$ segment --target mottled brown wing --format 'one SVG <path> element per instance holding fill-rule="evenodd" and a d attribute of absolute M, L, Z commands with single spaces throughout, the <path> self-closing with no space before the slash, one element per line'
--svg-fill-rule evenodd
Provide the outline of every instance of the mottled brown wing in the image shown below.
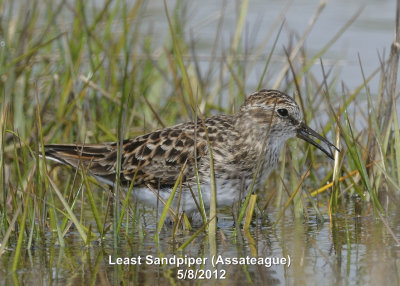
<path fill-rule="evenodd" d="M 178 177 L 183 164 L 188 161 L 187 165 L 184 171 L 184 181 L 188 178 L 194 177 L 193 171 L 194 151 L 194 133 L 193 128 L 184 128 L 184 126 L 177 125 L 173 128 L 169 128 L 153 132 L 133 139 L 124 140 L 122 150 L 120 184 L 129 186 L 135 175 L 135 186 L 142 186 L 151 185 L 156 188 L 168 187 L 173 186 Z M 105 143 L 103 144 L 94 144 L 78 145 L 74 144 L 62 145 L 45 145 L 45 157 L 79 169 L 83 168 L 88 170 L 90 174 L 110 184 L 114 184 L 116 176 L 117 143 Z M 197 139 L 197 156 L 200 164 L 203 157 L 205 156 L 207 148 L 207 141 L 200 135 Z"/>
<path fill-rule="evenodd" d="M 121 181 L 128 183 L 133 179 L 136 172 L 135 185 L 151 185 L 156 188 L 170 187 L 174 185 L 185 162 L 188 161 L 183 174 L 183 181 L 194 177 L 194 132 L 193 127 L 188 129 L 188 123 L 183 126 L 179 125 L 173 128 L 169 128 L 153 132 L 134 139 L 125 141 L 123 145 L 122 170 L 122 174 Z M 196 141 L 197 149 L 196 151 L 198 162 L 200 165 L 207 151 L 207 141 L 202 137 L 198 137 Z"/>

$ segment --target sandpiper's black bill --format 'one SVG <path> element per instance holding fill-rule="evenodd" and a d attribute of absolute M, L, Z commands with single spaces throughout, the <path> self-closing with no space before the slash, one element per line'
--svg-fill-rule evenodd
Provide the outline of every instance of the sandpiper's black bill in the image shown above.
<path fill-rule="evenodd" d="M 335 148 L 336 150 L 340 152 L 340 151 L 335 145 L 330 142 L 325 138 L 306 125 L 303 121 L 302 123 L 299 124 L 297 131 L 297 137 L 302 139 L 313 145 L 319 149 L 327 155 L 330 159 L 334 160 L 334 157 L 330 149 L 329 150 L 321 146 L 321 145 L 314 141 L 315 140 L 311 137 L 314 137 L 320 140 L 326 144 L 327 146 Z"/>

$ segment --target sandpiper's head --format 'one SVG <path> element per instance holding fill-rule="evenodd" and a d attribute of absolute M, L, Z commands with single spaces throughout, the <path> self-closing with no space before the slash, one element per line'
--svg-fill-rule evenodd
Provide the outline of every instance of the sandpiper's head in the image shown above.
<path fill-rule="evenodd" d="M 329 147 L 333 147 L 338 150 L 334 145 L 306 125 L 303 120 L 303 115 L 299 107 L 292 97 L 277 90 L 268 90 L 264 89 L 248 96 L 241 107 L 239 112 L 242 118 L 247 118 L 251 123 L 257 126 L 247 126 L 250 128 L 261 128 L 267 130 L 267 134 L 276 140 L 278 144 L 282 144 L 288 139 L 292 137 L 298 137 L 317 147 L 333 160 L 333 156 Z M 313 137 L 318 139 L 325 143 L 329 148 L 324 148 L 313 139 Z"/>

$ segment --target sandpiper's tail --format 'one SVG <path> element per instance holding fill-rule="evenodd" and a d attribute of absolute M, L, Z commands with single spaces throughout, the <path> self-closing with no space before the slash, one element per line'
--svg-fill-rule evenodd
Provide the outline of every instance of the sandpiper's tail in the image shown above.
<path fill-rule="evenodd" d="M 48 159 L 83 170 L 87 170 L 90 174 L 102 179 L 111 185 L 115 179 L 115 168 L 117 152 L 116 146 L 113 144 L 51 144 L 44 146 L 45 156 Z M 42 156 L 41 151 L 39 156 Z"/>

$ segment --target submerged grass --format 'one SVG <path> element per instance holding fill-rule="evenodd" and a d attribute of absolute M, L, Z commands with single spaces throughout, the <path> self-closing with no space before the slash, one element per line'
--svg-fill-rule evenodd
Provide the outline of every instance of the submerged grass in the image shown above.
<path fill-rule="evenodd" d="M 89 10 L 90 5 L 80 0 L 67 5 L 63 0 L 57 6 L 51 1 L 45 2 L 44 10 L 39 9 L 39 1 L 32 1 L 25 7 L 19 6 L 17 15 L 12 13 L 16 8 L 0 2 L 0 9 L 5 11 L 9 21 L 3 22 L 0 37 L 7 45 L 0 49 L 1 133 L 0 257 L 11 247 L 14 254 L 12 270 L 16 271 L 21 260 L 21 251 L 48 239 L 49 235 L 61 246 L 68 246 L 67 235 L 73 225 L 83 246 L 98 239 L 113 239 L 115 250 L 121 246 L 121 237 L 132 238 L 135 233 L 141 240 L 148 235 L 144 222 L 148 216 L 129 194 L 136 191 L 133 184 L 124 198 L 117 184 L 109 202 L 103 198 L 110 193 L 100 189 L 84 172 L 80 176 L 66 168 L 50 169 L 51 164 L 35 155 L 47 143 L 61 143 L 118 141 L 120 146 L 123 139 L 180 122 L 200 118 L 219 112 L 233 112 L 243 100 L 243 91 L 253 91 L 246 81 L 257 62 L 263 62 L 261 77 L 256 80 L 258 88 L 272 86 L 268 78 L 272 57 L 284 25 L 279 26 L 269 52 L 266 41 L 256 48 L 249 46 L 244 30 L 248 0 L 239 5 L 238 18 L 231 43 L 225 47 L 217 35 L 206 74 L 196 54 L 196 40 L 186 30 L 186 3 L 179 1 L 172 7 L 163 1 L 169 34 L 163 35 L 144 25 L 146 4 L 140 0 L 129 6 L 125 1 L 106 1 L 96 10 Z M 315 56 L 308 58 L 304 44 L 323 7 L 321 3 L 306 31 L 293 47 L 287 46 L 287 61 L 281 69 L 274 86 L 290 94 L 295 93 L 307 120 L 312 123 L 321 109 L 328 110 L 329 120 L 321 119 L 316 129 L 321 130 L 339 146 L 344 143 L 340 154 L 335 151 L 335 162 L 331 161 L 302 142 L 291 143 L 281 156 L 279 172 L 275 172 L 257 194 L 248 193 L 239 213 L 236 232 L 240 232 L 243 219 L 246 239 L 255 254 L 255 244 L 249 231 L 254 213 L 268 213 L 268 209 L 277 207 L 282 211 L 273 219 L 276 226 L 285 215 L 308 220 L 307 202 L 317 195 L 329 202 L 331 214 L 343 206 L 343 201 L 356 195 L 362 199 L 367 210 L 371 204 L 378 218 L 385 214 L 378 197 L 382 189 L 389 185 L 391 193 L 397 195 L 400 190 L 400 136 L 395 92 L 400 44 L 396 37 L 389 60 L 382 60 L 382 67 L 370 75 L 363 75 L 364 81 L 357 90 L 338 93 L 336 80 L 323 70 L 323 80 L 319 82 L 311 67 L 345 31 L 362 11 L 356 13 Z M 175 250 L 184 251 L 208 229 L 211 252 L 217 253 L 215 242 L 217 233 L 216 208 L 211 208 L 207 219 L 201 194 L 199 203 L 204 225 L 192 232 L 175 228 L 170 232 L 192 234 Z M 367 96 L 368 116 L 367 126 L 358 127 L 354 116 L 347 111 L 350 107 L 361 113 L 363 90 Z M 158 246 L 160 233 L 171 229 L 163 227 L 173 199 L 159 205 L 164 208 L 158 220 L 155 236 Z M 371 94 L 368 87 L 369 80 L 380 72 L 381 79 L 379 94 Z M 173 189 L 179 194 L 182 172 Z M 313 201 L 314 213 L 322 220 L 317 204 Z M 332 104 L 333 98 L 344 98 L 340 104 Z M 308 195 L 308 186 L 320 189 Z M 182 222 L 180 215 L 176 213 L 176 222 Z M 247 58 L 251 50 L 260 51 Z M 220 49 L 222 55 L 220 60 L 216 55 Z M 219 202 L 214 197 L 212 207 Z M 242 236 L 238 233 L 237 240 L 241 242 Z M 290 207 L 292 214 L 286 212 Z M 331 190 L 331 194 L 322 193 Z"/>

